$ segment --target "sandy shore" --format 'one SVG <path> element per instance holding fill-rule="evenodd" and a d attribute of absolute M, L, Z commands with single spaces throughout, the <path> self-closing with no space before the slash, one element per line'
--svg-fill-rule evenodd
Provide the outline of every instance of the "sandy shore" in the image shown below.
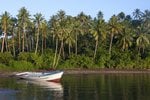
<path fill-rule="evenodd" d="M 150 69 L 140 70 L 135 70 L 137 69 L 133 70 L 135 69 L 131 70 L 122 70 L 116 69 L 118 70 L 114 69 L 94 69 L 90 70 L 86 69 L 68 69 L 66 70 L 67 69 L 63 70 L 64 72 L 64 74 L 143 74 L 141 73 L 145 74 L 143 73 L 148 74 L 150 74 Z M 9 71 L 9 72 L 4 71 L 0 71 L 0 77 L 12 77 L 13 76 L 17 73 L 19 72 L 13 72 Z"/>

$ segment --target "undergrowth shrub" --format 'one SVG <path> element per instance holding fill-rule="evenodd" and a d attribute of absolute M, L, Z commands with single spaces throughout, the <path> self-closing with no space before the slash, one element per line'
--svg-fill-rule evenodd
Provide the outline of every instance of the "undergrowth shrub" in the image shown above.
<path fill-rule="evenodd" d="M 31 70 L 36 69 L 34 65 L 30 62 L 24 61 L 12 61 L 11 63 L 11 67 L 15 70 L 23 71 L 27 70 Z"/>

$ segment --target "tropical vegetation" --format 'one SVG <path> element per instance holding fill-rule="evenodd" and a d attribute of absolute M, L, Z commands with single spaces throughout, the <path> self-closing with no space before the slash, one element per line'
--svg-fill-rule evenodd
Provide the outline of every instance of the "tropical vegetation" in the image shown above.
<path fill-rule="evenodd" d="M 120 14 L 112 15 L 108 21 L 105 20 L 101 11 L 98 12 L 97 16 L 93 18 L 89 15 L 86 15 L 83 11 L 76 16 L 67 15 L 65 11 L 61 10 L 56 13 L 58 14 L 52 15 L 47 21 L 41 13 L 37 13 L 32 16 L 26 8 L 22 7 L 16 16 L 12 17 L 10 13 L 6 11 L 0 15 L 0 50 L 1 48 L 0 57 L 0 69 L 28 70 L 43 69 L 54 69 L 58 68 L 65 69 L 84 68 L 88 69 L 103 68 L 128 69 L 150 69 L 150 10 L 146 10 L 142 12 L 140 9 L 135 9 L 132 15 L 127 15 L 123 12 L 118 13 Z"/>

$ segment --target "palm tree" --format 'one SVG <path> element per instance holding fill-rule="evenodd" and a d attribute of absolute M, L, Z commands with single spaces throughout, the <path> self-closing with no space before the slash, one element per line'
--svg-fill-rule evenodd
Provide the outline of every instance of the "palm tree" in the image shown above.
<path fill-rule="evenodd" d="M 16 31 L 17 19 L 13 17 L 11 19 L 11 28 L 12 38 L 12 42 L 13 54 L 14 58 L 16 54 L 15 53 L 15 33 Z"/>
<path fill-rule="evenodd" d="M 120 33 L 118 32 L 121 32 L 122 27 L 120 23 L 118 21 L 116 16 L 114 14 L 109 21 L 108 26 L 109 33 L 110 35 L 110 43 L 109 50 L 109 54 L 111 54 L 112 45 L 114 36 L 118 34 Z"/>
<path fill-rule="evenodd" d="M 92 17 L 88 16 L 82 12 L 77 16 L 75 22 L 76 20 L 75 25 L 75 31 L 74 29 L 76 36 L 76 41 L 75 39 L 76 43 L 75 42 L 76 46 L 75 48 L 77 49 L 75 50 L 76 56 L 77 54 L 78 50 L 77 52 L 78 48 L 78 41 L 79 43 L 78 39 L 78 35 L 84 35 L 88 33 L 90 33 L 91 23 L 92 23 L 91 18 Z"/>
<path fill-rule="evenodd" d="M 46 40 L 47 36 L 48 26 L 46 21 L 45 19 L 42 23 L 41 27 L 42 29 L 42 53 L 43 55 L 43 50 L 46 49 Z"/>
<path fill-rule="evenodd" d="M 133 15 L 134 19 L 138 19 L 137 20 L 141 19 L 142 15 L 142 11 L 141 13 L 140 9 L 135 9 L 133 13 Z"/>
<path fill-rule="evenodd" d="M 122 50 L 123 51 L 128 50 L 129 47 L 131 47 L 133 41 L 133 37 L 132 34 L 131 29 L 130 29 L 126 27 L 124 28 L 123 29 L 123 30 L 121 34 L 119 34 L 119 38 L 118 36 L 119 40 L 118 43 Z"/>
<path fill-rule="evenodd" d="M 100 10 L 97 15 L 98 19 L 103 19 L 103 14 Z"/>
<path fill-rule="evenodd" d="M 138 49 L 140 53 L 142 49 L 142 53 L 144 53 L 145 49 L 149 44 L 148 34 L 144 33 L 143 27 L 141 26 L 142 27 L 138 27 L 137 31 L 138 29 L 138 32 L 136 41 L 136 45 L 138 48 Z"/>
<path fill-rule="evenodd" d="M 35 54 L 37 53 L 39 42 L 39 38 L 40 32 L 41 24 L 44 19 L 41 13 L 36 13 L 34 16 L 35 18 L 34 22 L 35 20 L 35 26 L 37 29 L 36 39 L 36 43 Z"/>
<path fill-rule="evenodd" d="M 53 34 L 53 38 L 55 38 L 56 42 L 54 43 L 56 43 L 55 47 L 56 45 L 55 50 L 55 54 L 53 64 L 53 68 L 57 68 L 56 67 L 58 64 L 61 54 L 62 54 L 64 58 L 64 41 L 66 37 L 65 30 L 65 28 L 66 24 L 65 26 L 66 22 L 65 24 L 66 17 L 65 12 L 61 10 L 56 14 L 58 15 L 52 16 L 52 17 L 50 21 L 50 25 L 51 33 Z M 60 44 L 59 53 L 58 50 L 58 44 L 60 40 Z"/>
<path fill-rule="evenodd" d="M 65 11 L 61 10 L 57 13 L 58 21 L 58 28 L 57 26 L 58 32 L 58 37 L 61 43 L 60 44 L 59 52 L 58 55 L 55 67 L 57 66 L 61 55 L 62 52 L 62 55 L 63 59 L 65 54 L 64 53 L 64 41 L 66 37 L 66 32 L 65 31 L 66 25 L 66 21 L 67 15 L 66 17 Z"/>
<path fill-rule="evenodd" d="M 117 16 L 120 22 L 123 22 L 125 19 L 125 13 L 124 12 L 120 12 Z"/>
<path fill-rule="evenodd" d="M 142 16 L 144 21 L 150 19 L 150 11 L 149 10 L 145 10 L 143 14 L 143 16 Z"/>
<path fill-rule="evenodd" d="M 126 15 L 125 18 L 125 20 L 131 22 L 132 20 L 131 16 L 130 15 Z"/>
<path fill-rule="evenodd" d="M 140 11 L 140 9 L 135 9 L 135 11 L 133 13 L 134 19 L 138 20 L 142 20 L 141 19 L 143 15 L 143 12 Z"/>
<path fill-rule="evenodd" d="M 136 42 L 139 52 L 140 52 L 142 48 L 142 50 L 143 54 L 145 49 L 149 44 L 149 39 L 148 39 L 146 34 L 142 34 L 142 33 L 138 35 Z"/>
<path fill-rule="evenodd" d="M 73 22 L 73 17 L 69 16 L 67 16 L 66 22 L 66 26 L 65 30 L 66 36 L 65 42 L 68 46 L 68 52 L 70 56 L 71 50 L 71 48 L 75 42 L 75 38 L 74 40 L 75 34 L 73 32 L 74 23 Z"/>
<path fill-rule="evenodd" d="M 7 33 L 10 22 L 10 14 L 6 11 L 5 10 L 4 14 L 1 15 L 1 21 L 3 34 L 4 38 L 3 36 L 2 45 L 1 52 L 5 51 L 4 50 L 4 45 L 6 45 L 6 51 L 7 49 L 7 40 L 6 42 Z"/>
<path fill-rule="evenodd" d="M 74 17 L 73 20 L 74 25 L 73 26 L 73 32 L 75 35 L 75 52 L 76 56 L 78 52 L 78 35 L 80 34 L 81 30 L 80 26 L 80 22 L 78 18 L 79 17 Z"/>
<path fill-rule="evenodd" d="M 34 21 L 31 21 L 31 19 L 28 23 L 28 27 L 26 28 L 27 32 L 27 37 L 26 41 L 27 51 L 35 51 L 35 44 L 36 46 L 35 40 L 35 36 L 36 30 Z"/>
<path fill-rule="evenodd" d="M 142 16 L 143 20 L 143 27 L 147 32 L 145 33 L 150 33 L 150 11 L 149 10 L 145 10 L 144 13 L 143 18 Z"/>
<path fill-rule="evenodd" d="M 94 57 L 95 59 L 96 55 L 97 49 L 98 47 L 98 45 L 100 38 L 103 42 L 106 38 L 106 32 L 107 34 L 106 29 L 106 24 L 102 16 L 100 18 L 100 14 L 103 15 L 102 12 L 99 12 L 98 15 L 98 20 L 97 18 L 93 25 L 93 30 L 92 28 L 91 32 L 96 42 L 95 43 Z"/>
<path fill-rule="evenodd" d="M 53 15 L 50 20 L 49 22 L 50 26 L 50 30 L 53 36 L 53 41 L 55 39 L 56 40 L 55 45 L 55 54 L 53 62 L 53 66 L 51 67 L 55 68 L 56 64 L 57 57 L 58 49 L 58 30 L 59 26 L 56 14 L 55 16 Z"/>
<path fill-rule="evenodd" d="M 19 46 L 20 48 L 21 41 L 20 37 L 23 37 L 22 38 L 22 51 L 23 53 L 25 49 L 25 45 L 26 31 L 27 31 L 26 28 L 28 24 L 29 20 L 29 16 L 30 16 L 28 11 L 27 11 L 25 7 L 23 7 L 19 10 L 19 14 L 17 15 L 18 19 L 19 35 L 18 39 L 19 37 Z M 20 35 L 20 31 L 21 33 L 22 32 L 22 36 Z M 22 31 L 21 31 L 21 30 L 22 30 Z"/>

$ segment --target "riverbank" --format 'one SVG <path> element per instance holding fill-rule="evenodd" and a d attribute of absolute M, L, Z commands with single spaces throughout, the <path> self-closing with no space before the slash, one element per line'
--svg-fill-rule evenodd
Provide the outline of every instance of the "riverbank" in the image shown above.
<path fill-rule="evenodd" d="M 67 69 L 63 70 L 64 72 L 64 74 L 143 74 L 141 73 L 146 74 L 150 74 L 150 69 L 146 69 L 140 70 L 134 69 L 130 70 L 132 69 L 129 70 L 125 69 L 124 70 L 120 69 Z M 10 71 L 0 71 L 0 77 L 10 77 L 16 74 L 18 72 Z"/>
<path fill-rule="evenodd" d="M 90 70 L 86 69 L 66 69 L 68 70 L 64 70 L 64 74 L 135 74 L 146 73 L 150 74 L 150 69 L 139 70 L 135 69 L 130 70 L 124 69 L 125 70 L 121 69 L 94 69 Z"/>

